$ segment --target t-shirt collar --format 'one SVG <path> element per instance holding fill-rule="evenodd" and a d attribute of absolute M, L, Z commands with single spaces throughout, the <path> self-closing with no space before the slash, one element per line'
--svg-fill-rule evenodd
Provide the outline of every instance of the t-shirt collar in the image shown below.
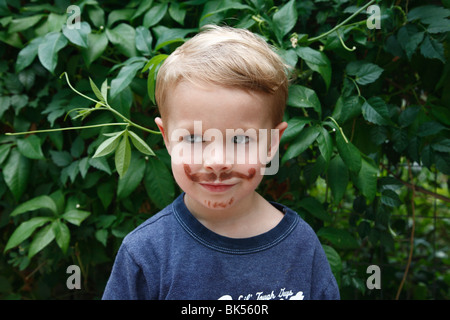
<path fill-rule="evenodd" d="M 185 193 L 183 191 L 175 200 L 172 204 L 173 211 L 177 220 L 186 232 L 196 240 L 207 247 L 214 250 L 232 254 L 246 254 L 258 252 L 273 247 L 289 235 L 298 222 L 299 217 L 296 213 L 284 205 L 274 202 L 269 202 L 277 209 L 284 213 L 282 220 L 272 229 L 262 234 L 253 237 L 245 238 L 231 238 L 220 235 L 207 228 L 196 219 L 188 209 L 184 202 L 184 197 Z"/>

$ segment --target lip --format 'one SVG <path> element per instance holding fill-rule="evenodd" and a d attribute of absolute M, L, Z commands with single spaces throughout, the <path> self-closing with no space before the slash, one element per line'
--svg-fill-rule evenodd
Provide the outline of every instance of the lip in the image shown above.
<path fill-rule="evenodd" d="M 201 186 L 207 190 L 211 192 L 224 192 L 232 188 L 235 184 L 231 184 L 213 183 L 200 183 Z"/>

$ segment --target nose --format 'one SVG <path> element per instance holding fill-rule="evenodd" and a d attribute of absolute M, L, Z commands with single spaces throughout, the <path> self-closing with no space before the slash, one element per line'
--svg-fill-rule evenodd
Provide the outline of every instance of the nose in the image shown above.
<path fill-rule="evenodd" d="M 204 153 L 203 165 L 206 170 L 211 171 L 217 173 L 223 172 L 230 171 L 232 167 L 232 162 L 227 160 L 227 154 L 223 147 L 220 143 L 216 144 L 212 143 L 205 148 Z"/>

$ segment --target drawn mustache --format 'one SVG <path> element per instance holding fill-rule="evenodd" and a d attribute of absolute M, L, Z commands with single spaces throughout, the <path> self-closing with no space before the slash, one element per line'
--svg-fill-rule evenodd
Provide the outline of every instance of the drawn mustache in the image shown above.
<path fill-rule="evenodd" d="M 238 172 L 233 171 L 229 172 L 222 172 L 218 177 L 214 172 L 208 173 L 192 173 L 191 168 L 185 164 L 184 167 L 184 171 L 188 178 L 194 182 L 213 182 L 217 180 L 222 181 L 228 180 L 235 177 L 242 179 L 248 180 L 252 179 L 255 175 L 257 169 L 251 168 L 248 171 L 248 175 Z"/>

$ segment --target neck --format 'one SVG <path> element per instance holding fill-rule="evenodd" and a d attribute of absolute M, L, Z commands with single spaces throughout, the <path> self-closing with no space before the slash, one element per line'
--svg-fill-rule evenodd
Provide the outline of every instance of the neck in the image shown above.
<path fill-rule="evenodd" d="M 237 201 L 230 207 L 222 209 L 211 209 L 202 205 L 190 197 L 186 193 L 184 201 L 189 210 L 198 220 L 201 223 L 210 230 L 220 235 L 232 238 L 247 238 L 259 235 L 272 229 L 280 222 L 283 217 L 282 213 L 274 207 L 257 193 L 253 192 L 244 198 Z"/>
<path fill-rule="evenodd" d="M 254 192 L 246 197 L 231 205 L 226 208 L 211 209 L 204 206 L 185 194 L 184 200 L 187 207 L 197 220 L 210 230 L 221 235 L 234 238 L 243 238 L 256 235 L 259 215 L 257 214 L 260 210 L 261 197 L 258 193 Z"/>

